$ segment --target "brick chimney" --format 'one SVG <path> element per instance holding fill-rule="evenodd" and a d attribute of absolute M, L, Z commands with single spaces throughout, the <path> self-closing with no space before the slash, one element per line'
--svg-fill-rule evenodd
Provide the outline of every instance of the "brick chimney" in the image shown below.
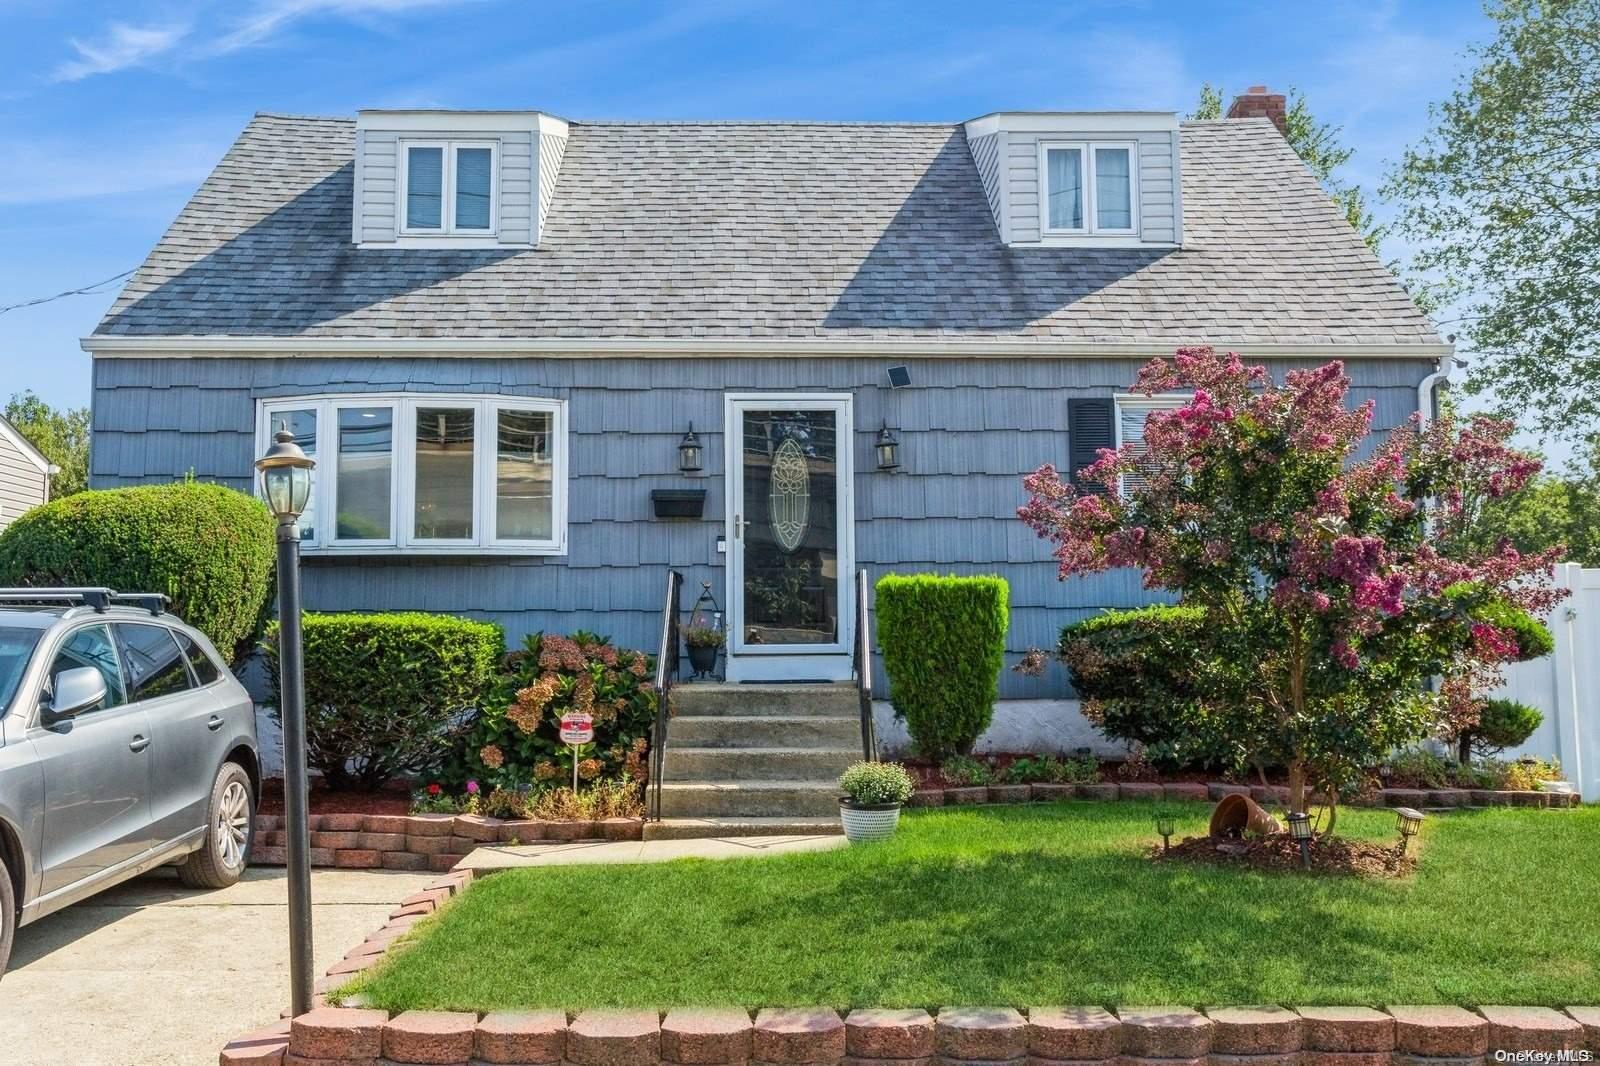
<path fill-rule="evenodd" d="M 1282 134 L 1286 130 L 1286 95 L 1279 93 L 1270 93 L 1265 86 L 1251 86 L 1245 92 L 1234 99 L 1226 114 L 1227 119 L 1262 117 L 1270 119 Z"/>

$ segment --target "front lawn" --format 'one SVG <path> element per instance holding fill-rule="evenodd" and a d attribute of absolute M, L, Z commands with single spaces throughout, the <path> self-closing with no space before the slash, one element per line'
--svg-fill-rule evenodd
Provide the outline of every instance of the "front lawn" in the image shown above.
<path fill-rule="evenodd" d="M 1180 1004 L 1600 1003 L 1600 911 L 1593 894 L 1600 877 L 1600 807 L 1571 812 L 1483 810 L 1433 817 L 1424 825 L 1420 871 L 1405 882 L 1274 874 L 1148 862 L 1154 808 L 1142 803 L 1073 803 L 908 813 L 893 841 L 837 851 L 738 861 L 531 869 L 495 874 L 420 929 L 420 942 L 356 986 L 379 1007 L 475 1010 L 545 1006 L 795 1005 Z M 1395 817 L 1388 811 L 1343 810 L 1341 833 L 1393 840 Z M 1202 833 L 1209 805 L 1180 807 L 1179 835 Z"/>

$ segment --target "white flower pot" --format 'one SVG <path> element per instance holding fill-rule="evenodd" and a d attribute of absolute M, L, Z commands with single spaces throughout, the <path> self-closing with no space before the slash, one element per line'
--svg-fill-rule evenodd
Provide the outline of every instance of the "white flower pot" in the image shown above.
<path fill-rule="evenodd" d="M 886 839 L 893 834 L 898 823 L 901 809 L 901 804 L 886 804 L 858 806 L 848 799 L 840 799 L 840 815 L 846 837 L 852 843 Z"/>
<path fill-rule="evenodd" d="M 1546 780 L 1538 782 L 1538 790 L 1560 794 L 1570 794 L 1578 790 L 1572 781 L 1561 781 Z"/>

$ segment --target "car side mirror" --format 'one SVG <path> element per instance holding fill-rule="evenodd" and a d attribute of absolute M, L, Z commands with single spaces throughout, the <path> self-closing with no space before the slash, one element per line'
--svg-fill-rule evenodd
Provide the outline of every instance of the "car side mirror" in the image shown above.
<path fill-rule="evenodd" d="M 53 684 L 53 694 L 48 710 L 51 719 L 57 721 L 71 718 L 104 703 L 107 696 L 107 686 L 103 674 L 93 667 L 81 667 L 62 671 L 55 676 Z"/>

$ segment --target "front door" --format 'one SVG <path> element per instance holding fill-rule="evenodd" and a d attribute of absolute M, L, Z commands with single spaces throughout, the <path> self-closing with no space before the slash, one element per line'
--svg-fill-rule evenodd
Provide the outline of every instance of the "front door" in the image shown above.
<path fill-rule="evenodd" d="M 853 617 L 850 584 L 853 567 L 851 406 L 845 394 L 729 394 L 726 409 L 730 620 L 728 680 L 836 680 L 849 678 Z"/>

